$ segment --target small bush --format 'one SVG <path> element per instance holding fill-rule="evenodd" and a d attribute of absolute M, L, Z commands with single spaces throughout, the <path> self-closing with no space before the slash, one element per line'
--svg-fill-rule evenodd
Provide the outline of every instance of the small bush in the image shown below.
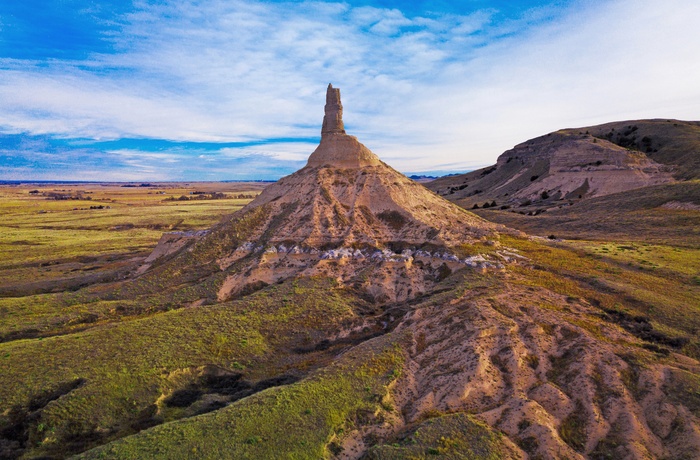
<path fill-rule="evenodd" d="M 563 421 L 559 429 L 561 438 L 570 446 L 580 453 L 584 451 L 587 438 L 585 423 L 585 413 L 580 402 L 577 402 L 576 410 Z"/>
<path fill-rule="evenodd" d="M 406 218 L 398 211 L 393 210 L 391 211 L 384 211 L 377 214 L 377 217 L 386 223 L 390 227 L 395 230 L 399 230 L 405 226 L 406 222 Z"/>
<path fill-rule="evenodd" d="M 483 171 L 482 172 L 480 176 L 483 177 L 495 171 L 498 168 L 495 166 L 492 167 Z"/>

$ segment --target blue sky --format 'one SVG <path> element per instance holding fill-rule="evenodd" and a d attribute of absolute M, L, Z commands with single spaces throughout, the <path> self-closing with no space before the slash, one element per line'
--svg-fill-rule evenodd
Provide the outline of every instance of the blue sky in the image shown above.
<path fill-rule="evenodd" d="M 491 165 L 500 153 L 525 140 L 558 129 L 626 119 L 647 118 L 700 119 L 700 3 L 695 0 L 426 1 L 362 0 L 343 2 L 320 1 L 180 0 L 139 1 L 61 0 L 0 0 L 0 180 L 215 180 L 276 179 L 301 167 L 319 140 L 326 84 L 331 82 L 342 91 L 347 130 L 400 172 L 444 174 Z"/>

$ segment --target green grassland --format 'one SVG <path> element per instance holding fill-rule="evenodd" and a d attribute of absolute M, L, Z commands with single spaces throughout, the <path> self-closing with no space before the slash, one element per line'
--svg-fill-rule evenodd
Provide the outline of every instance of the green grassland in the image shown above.
<path fill-rule="evenodd" d="M 346 293 L 334 292 L 331 280 L 307 279 L 269 287 L 243 300 L 195 309 L 181 309 L 131 320 L 102 324 L 81 332 L 34 340 L 18 340 L 0 344 L 0 400 L 5 411 L 10 408 L 17 413 L 26 412 L 39 395 L 54 392 L 71 382 L 80 381 L 80 385 L 38 409 L 39 415 L 29 423 L 28 450 L 34 454 L 61 455 L 112 439 L 133 433 L 133 427 L 162 397 L 179 388 L 173 376 L 206 365 L 216 365 L 228 369 L 237 369 L 253 380 L 272 377 L 292 369 L 302 374 L 324 361 L 318 353 L 295 354 L 291 351 L 296 347 L 313 344 L 354 317 L 353 305 L 361 301 Z M 69 442 L 76 437 L 88 441 L 74 447 Z M 6 425 L 11 422 L 6 411 L 2 418 Z"/>
<path fill-rule="evenodd" d="M 293 385 L 271 389 L 212 413 L 160 426 L 136 436 L 125 438 L 77 457 L 86 459 L 125 458 L 182 459 L 193 458 L 212 459 L 231 458 L 241 459 L 286 458 L 298 459 L 327 458 L 332 452 L 333 440 L 340 434 L 365 420 L 379 423 L 386 413 L 393 410 L 390 401 L 389 388 L 401 374 L 404 358 L 402 350 L 395 338 L 384 336 L 361 344 L 326 368 L 315 373 L 311 377 Z"/>
<path fill-rule="evenodd" d="M 700 248 L 689 248 L 634 242 L 626 243 L 587 241 L 570 241 L 569 244 L 573 247 L 581 249 L 591 256 L 644 271 L 652 272 L 667 278 L 673 278 L 690 285 L 700 284 L 700 280 L 695 280 L 700 273 Z"/>
<path fill-rule="evenodd" d="M 203 183 L 189 187 L 178 186 L 122 188 L 117 185 L 109 186 L 86 185 L 82 186 L 0 187 L 0 213 L 3 217 L 0 227 L 0 285 L 15 283 L 20 280 L 33 280 L 66 276 L 72 270 L 96 269 L 89 264 L 102 258 L 144 253 L 153 247 L 164 231 L 201 229 L 209 227 L 220 220 L 222 216 L 241 208 L 251 198 L 236 198 L 240 195 L 256 195 L 262 186 L 258 184 L 216 184 L 216 188 L 229 198 L 212 200 L 164 201 L 172 197 L 193 197 L 190 193 L 205 188 Z M 39 194 L 28 194 L 35 190 L 44 193 L 63 193 L 73 196 L 89 197 L 90 199 L 53 200 Z M 82 262 L 83 266 L 55 267 L 69 262 Z M 89 209 L 100 206 L 104 209 Z"/>
<path fill-rule="evenodd" d="M 504 243 L 519 250 L 533 261 L 533 267 L 520 267 L 515 270 L 524 276 L 516 281 L 545 287 L 561 294 L 585 299 L 614 317 L 624 314 L 646 318 L 655 331 L 662 335 L 658 339 L 663 345 L 665 339 L 681 338 L 683 343 L 671 348 L 696 358 L 700 359 L 700 284 L 697 280 L 699 274 L 698 257 L 700 250 L 683 246 L 612 243 L 575 241 L 535 241 L 509 237 L 503 237 Z"/>
<path fill-rule="evenodd" d="M 358 426 L 382 423 L 396 416 L 389 392 L 402 372 L 407 338 L 391 333 L 371 339 L 361 335 L 349 342 L 318 344 L 368 320 L 363 314 L 378 309 L 359 293 L 328 278 L 299 278 L 271 285 L 239 299 L 217 303 L 215 293 L 223 279 L 211 256 L 237 246 L 264 216 L 265 209 L 230 219 L 212 229 L 214 236 L 130 281 L 122 280 L 152 248 L 165 230 L 207 228 L 246 203 L 249 199 L 163 201 L 166 196 L 185 196 L 202 185 L 187 188 L 171 184 L 166 195 L 154 193 L 160 189 L 93 186 L 92 200 L 52 201 L 28 194 L 29 188 L 1 189 L 0 208 L 6 213 L 0 238 L 0 372 L 0 436 L 16 440 L 10 448 L 28 458 L 46 456 L 61 458 L 84 452 L 83 458 L 274 458 L 282 450 L 290 458 L 329 458 L 342 434 Z M 498 244 L 478 244 L 455 249 L 462 255 L 495 253 L 503 246 L 517 250 L 531 262 L 491 274 L 465 270 L 442 280 L 434 293 L 416 304 L 445 304 L 469 291 L 507 289 L 509 283 L 541 287 L 599 306 L 600 315 L 580 318 L 579 324 L 594 333 L 601 322 L 617 322 L 626 328 L 625 315 L 644 317 L 652 329 L 637 331 L 662 360 L 670 350 L 700 359 L 700 281 L 700 246 L 692 236 L 678 243 L 671 236 L 651 244 L 625 239 L 599 240 L 579 231 L 577 240 L 553 241 L 502 235 Z M 467 445 L 478 459 L 508 454 L 508 447 L 497 433 L 465 414 L 436 415 L 393 444 L 379 444 L 370 453 L 371 458 L 430 458 L 464 451 Z M 256 385 L 285 375 L 297 382 L 268 388 L 238 400 L 207 388 L 202 382 L 211 369 Z M 695 374 L 679 374 L 674 393 L 685 400 L 698 389 Z M 167 401 L 195 392 L 196 403 L 179 405 Z M 73 210 L 98 204 L 109 203 L 110 209 Z"/>
<path fill-rule="evenodd" d="M 460 413 L 445 415 L 440 414 L 420 424 L 418 428 L 399 442 L 395 443 L 376 446 L 370 449 L 368 457 L 373 460 L 425 459 L 434 457 L 448 459 L 477 460 L 497 460 L 518 457 L 508 445 L 504 442 L 502 433 L 495 431 L 484 423 L 469 415 Z"/>
<path fill-rule="evenodd" d="M 125 313 L 146 310 L 153 307 L 152 303 L 137 303 L 130 299 L 123 299 L 119 302 L 106 301 L 82 288 L 116 280 L 133 271 L 134 267 L 147 256 L 165 231 L 204 229 L 216 224 L 221 218 L 241 208 L 260 190 L 262 184 L 228 183 L 205 184 L 163 184 L 157 187 L 122 187 L 118 185 L 85 184 L 81 185 L 0 186 L 0 213 L 3 217 L 0 227 L 0 341 L 8 337 L 41 336 L 81 329 L 96 322 L 99 318 L 116 319 Z M 224 192 L 229 198 L 210 200 L 189 200 L 165 201 L 171 197 L 190 196 L 193 191 Z M 58 193 L 84 199 L 52 200 L 41 194 Z"/>

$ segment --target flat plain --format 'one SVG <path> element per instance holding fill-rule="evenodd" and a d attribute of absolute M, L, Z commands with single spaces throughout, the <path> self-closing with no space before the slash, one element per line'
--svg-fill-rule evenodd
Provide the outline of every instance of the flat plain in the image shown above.
<path fill-rule="evenodd" d="M 142 184 L 31 184 L 5 185 L 0 187 L 0 322 L 0 337 L 37 336 L 51 332 L 50 324 L 80 322 L 79 313 L 68 314 L 72 309 L 58 310 L 50 300 L 65 292 L 73 292 L 95 283 L 112 281 L 126 274 L 153 249 L 164 232 L 206 229 L 219 221 L 222 216 L 235 212 L 254 198 L 266 184 L 258 182 L 246 183 L 191 183 Z"/>

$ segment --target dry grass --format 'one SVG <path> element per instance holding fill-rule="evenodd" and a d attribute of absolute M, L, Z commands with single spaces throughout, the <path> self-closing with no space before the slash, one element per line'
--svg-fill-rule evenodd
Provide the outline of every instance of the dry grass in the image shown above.
<path fill-rule="evenodd" d="M 546 237 L 552 234 L 560 238 L 620 242 L 631 241 L 700 248 L 700 212 L 691 210 L 680 210 L 659 208 L 665 203 L 675 201 L 700 205 L 700 179 L 686 182 L 643 188 L 626 192 L 581 201 L 571 206 L 566 205 L 560 209 L 554 208 L 536 216 L 523 215 L 511 210 L 475 210 L 477 214 L 491 221 L 503 224 L 530 234 Z"/>
<path fill-rule="evenodd" d="M 21 283 L 72 277 L 82 272 L 109 269 L 108 265 L 151 251 L 164 231 L 201 229 L 209 227 L 220 220 L 222 216 L 232 213 L 249 202 L 251 198 L 236 198 L 239 194 L 252 195 L 259 193 L 261 184 L 212 183 L 208 184 L 192 184 L 188 187 L 172 184 L 152 188 L 134 187 L 125 188 L 118 185 L 82 185 L 0 186 L 0 213 L 3 217 L 0 227 L 0 288 Z M 227 194 L 230 198 L 217 200 L 163 201 L 166 197 L 186 195 L 202 189 L 209 190 L 215 189 Z M 80 191 L 91 200 L 49 200 L 44 196 L 28 193 L 35 190 L 48 193 L 54 190 L 74 196 Z M 104 206 L 104 209 L 89 209 L 96 206 Z"/>

